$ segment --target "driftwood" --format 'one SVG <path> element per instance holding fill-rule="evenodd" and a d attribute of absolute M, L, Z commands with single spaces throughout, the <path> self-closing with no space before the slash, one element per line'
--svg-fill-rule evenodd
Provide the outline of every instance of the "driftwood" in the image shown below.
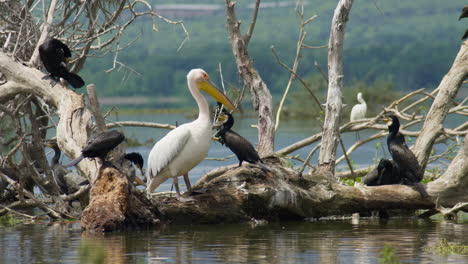
<path fill-rule="evenodd" d="M 142 228 L 157 225 L 160 214 L 156 206 L 141 192 L 135 189 L 129 182 L 128 177 L 116 168 L 108 163 L 106 163 L 100 168 L 98 176 L 90 192 L 90 202 L 86 209 L 83 211 L 81 220 L 82 230 L 96 232 L 112 231 L 131 227 L 136 228 Z"/>
<path fill-rule="evenodd" d="M 190 196 L 195 200 L 188 202 L 180 202 L 174 197 L 167 194 L 163 194 L 156 197 L 160 203 L 160 208 L 164 215 L 164 219 L 175 222 L 190 223 L 217 223 L 246 221 L 251 219 L 284 220 L 312 218 L 317 218 L 325 216 L 349 214 L 357 212 L 367 212 L 384 208 L 428 209 L 434 207 L 434 202 L 430 199 L 421 199 L 419 193 L 408 186 L 400 185 L 393 185 L 374 187 L 360 186 L 356 187 L 346 186 L 334 180 L 330 181 L 325 177 L 316 176 L 304 178 L 299 176 L 296 171 L 284 167 L 270 158 L 265 164 L 273 171 L 267 172 L 254 165 L 245 165 L 231 169 L 218 177 L 203 178 L 194 186 L 193 191 L 196 195 Z"/>

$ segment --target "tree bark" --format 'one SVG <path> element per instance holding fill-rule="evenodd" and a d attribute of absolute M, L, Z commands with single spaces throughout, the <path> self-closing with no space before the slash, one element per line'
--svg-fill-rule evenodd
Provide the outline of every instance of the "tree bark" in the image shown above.
<path fill-rule="evenodd" d="M 239 73 L 247 86 L 249 87 L 252 98 L 254 109 L 258 114 L 258 135 L 259 141 L 257 147 L 258 153 L 262 156 L 267 156 L 273 153 L 274 147 L 274 123 L 272 97 L 268 88 L 258 73 L 253 66 L 253 62 L 250 58 L 248 52 L 248 41 L 250 38 L 248 34 L 244 37 L 240 31 L 240 23 L 237 19 L 235 11 L 235 3 L 229 0 L 225 0 L 226 10 L 226 25 L 230 42 L 231 42 L 232 51 L 234 55 Z M 250 35 L 253 31 L 253 27 L 250 28 L 249 33 Z M 255 16 L 253 20 L 255 22 Z"/>
<path fill-rule="evenodd" d="M 468 194 L 466 191 L 466 187 L 468 183 L 468 134 L 465 134 L 464 141 L 458 153 L 442 176 L 436 180 L 428 183 L 427 186 L 427 191 L 429 192 L 439 199 L 440 205 L 452 206 L 458 202 L 468 200 Z"/>
<path fill-rule="evenodd" d="M 443 129 L 443 123 L 449 111 L 453 106 L 452 102 L 455 98 L 463 82 L 468 76 L 468 43 L 464 42 L 461 47 L 450 70 L 444 77 L 438 87 L 439 91 L 427 115 L 419 136 L 416 141 L 412 149 L 419 161 L 423 170 L 425 170 L 433 145 L 437 138 L 442 134 Z"/>
<path fill-rule="evenodd" d="M 329 83 L 328 87 L 327 102 L 325 108 L 325 118 L 322 133 L 322 139 L 318 163 L 320 172 L 334 175 L 336 159 L 336 151 L 339 141 L 339 126 L 342 109 L 343 70 L 342 62 L 345 28 L 353 2 L 352 0 L 340 0 L 335 10 L 332 23 L 328 48 L 328 77 Z"/>

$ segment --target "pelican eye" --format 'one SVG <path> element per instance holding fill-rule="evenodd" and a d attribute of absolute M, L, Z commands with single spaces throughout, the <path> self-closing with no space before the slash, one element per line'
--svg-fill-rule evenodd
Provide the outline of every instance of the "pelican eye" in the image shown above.
<path fill-rule="evenodd" d="M 205 80 L 209 80 L 209 77 L 207 73 L 203 73 L 203 77 Z"/>

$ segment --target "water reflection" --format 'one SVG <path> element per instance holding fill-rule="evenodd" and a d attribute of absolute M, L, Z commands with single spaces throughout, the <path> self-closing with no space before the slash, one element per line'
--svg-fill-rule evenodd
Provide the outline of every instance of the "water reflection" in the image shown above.
<path fill-rule="evenodd" d="M 407 263 L 468 263 L 468 255 L 437 255 L 427 251 L 443 238 L 451 242 L 468 244 L 468 238 L 463 234 L 468 231 L 468 223 L 441 222 L 410 219 L 397 219 L 384 221 L 361 219 L 358 224 L 353 224 L 351 220 L 333 221 L 273 223 L 253 228 L 247 224 L 229 225 L 179 226 L 168 226 L 159 231 L 154 230 L 125 232 L 99 235 L 80 232 L 79 224 L 39 224 L 0 229 L 0 263 L 379 263 L 380 253 L 385 244 L 390 244 L 401 261 Z"/>

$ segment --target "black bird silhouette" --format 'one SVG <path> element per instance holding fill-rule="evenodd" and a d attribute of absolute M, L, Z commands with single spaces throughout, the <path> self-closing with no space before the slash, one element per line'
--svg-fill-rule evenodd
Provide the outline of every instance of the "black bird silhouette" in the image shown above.
<path fill-rule="evenodd" d="M 52 87 L 58 82 L 59 78 L 65 79 L 69 84 L 75 88 L 80 88 L 85 84 L 83 80 L 79 75 L 72 73 L 68 71 L 66 63 L 71 56 L 71 52 L 67 45 L 57 39 L 53 38 L 46 41 L 41 45 L 39 47 L 39 52 L 40 58 L 46 69 L 50 73 L 42 79 L 53 79 Z"/>
<path fill-rule="evenodd" d="M 368 186 L 374 186 L 394 184 L 400 184 L 401 182 L 397 165 L 393 161 L 385 159 L 381 159 L 377 167 L 366 175 L 363 180 L 363 183 Z"/>
<path fill-rule="evenodd" d="M 243 161 L 259 165 L 263 169 L 270 171 L 270 169 L 263 164 L 258 154 L 258 153 L 250 142 L 231 129 L 234 123 L 234 119 L 232 115 L 227 111 L 223 111 L 219 116 L 219 120 L 224 121 L 221 127 L 215 136 L 219 138 L 220 143 L 227 146 L 237 157 L 239 161 L 239 167 L 241 166 Z"/>
<path fill-rule="evenodd" d="M 463 18 L 468 17 L 468 4 L 466 7 L 465 5 L 460 16 L 458 20 L 461 20 Z M 467 29 L 464 34 L 462 38 L 462 40 L 465 40 L 468 36 L 468 29 Z"/>
<path fill-rule="evenodd" d="M 82 150 L 82 154 L 78 157 L 73 160 L 64 167 L 74 166 L 80 162 L 84 158 L 99 158 L 104 164 L 107 154 L 122 142 L 126 137 L 120 132 L 116 130 L 110 130 L 108 131 L 102 132 L 97 135 L 93 138 L 89 140 L 87 144 Z"/>
<path fill-rule="evenodd" d="M 399 174 L 401 178 L 401 183 L 407 185 L 414 186 L 423 197 L 427 197 L 428 195 L 423 186 L 420 182 L 423 179 L 424 173 L 418 162 L 416 157 L 406 144 L 404 136 L 399 132 L 400 124 L 399 120 L 395 115 L 390 115 L 391 122 L 388 126 L 389 132 L 387 139 L 387 143 L 388 149 L 396 165 L 398 166 Z"/>

